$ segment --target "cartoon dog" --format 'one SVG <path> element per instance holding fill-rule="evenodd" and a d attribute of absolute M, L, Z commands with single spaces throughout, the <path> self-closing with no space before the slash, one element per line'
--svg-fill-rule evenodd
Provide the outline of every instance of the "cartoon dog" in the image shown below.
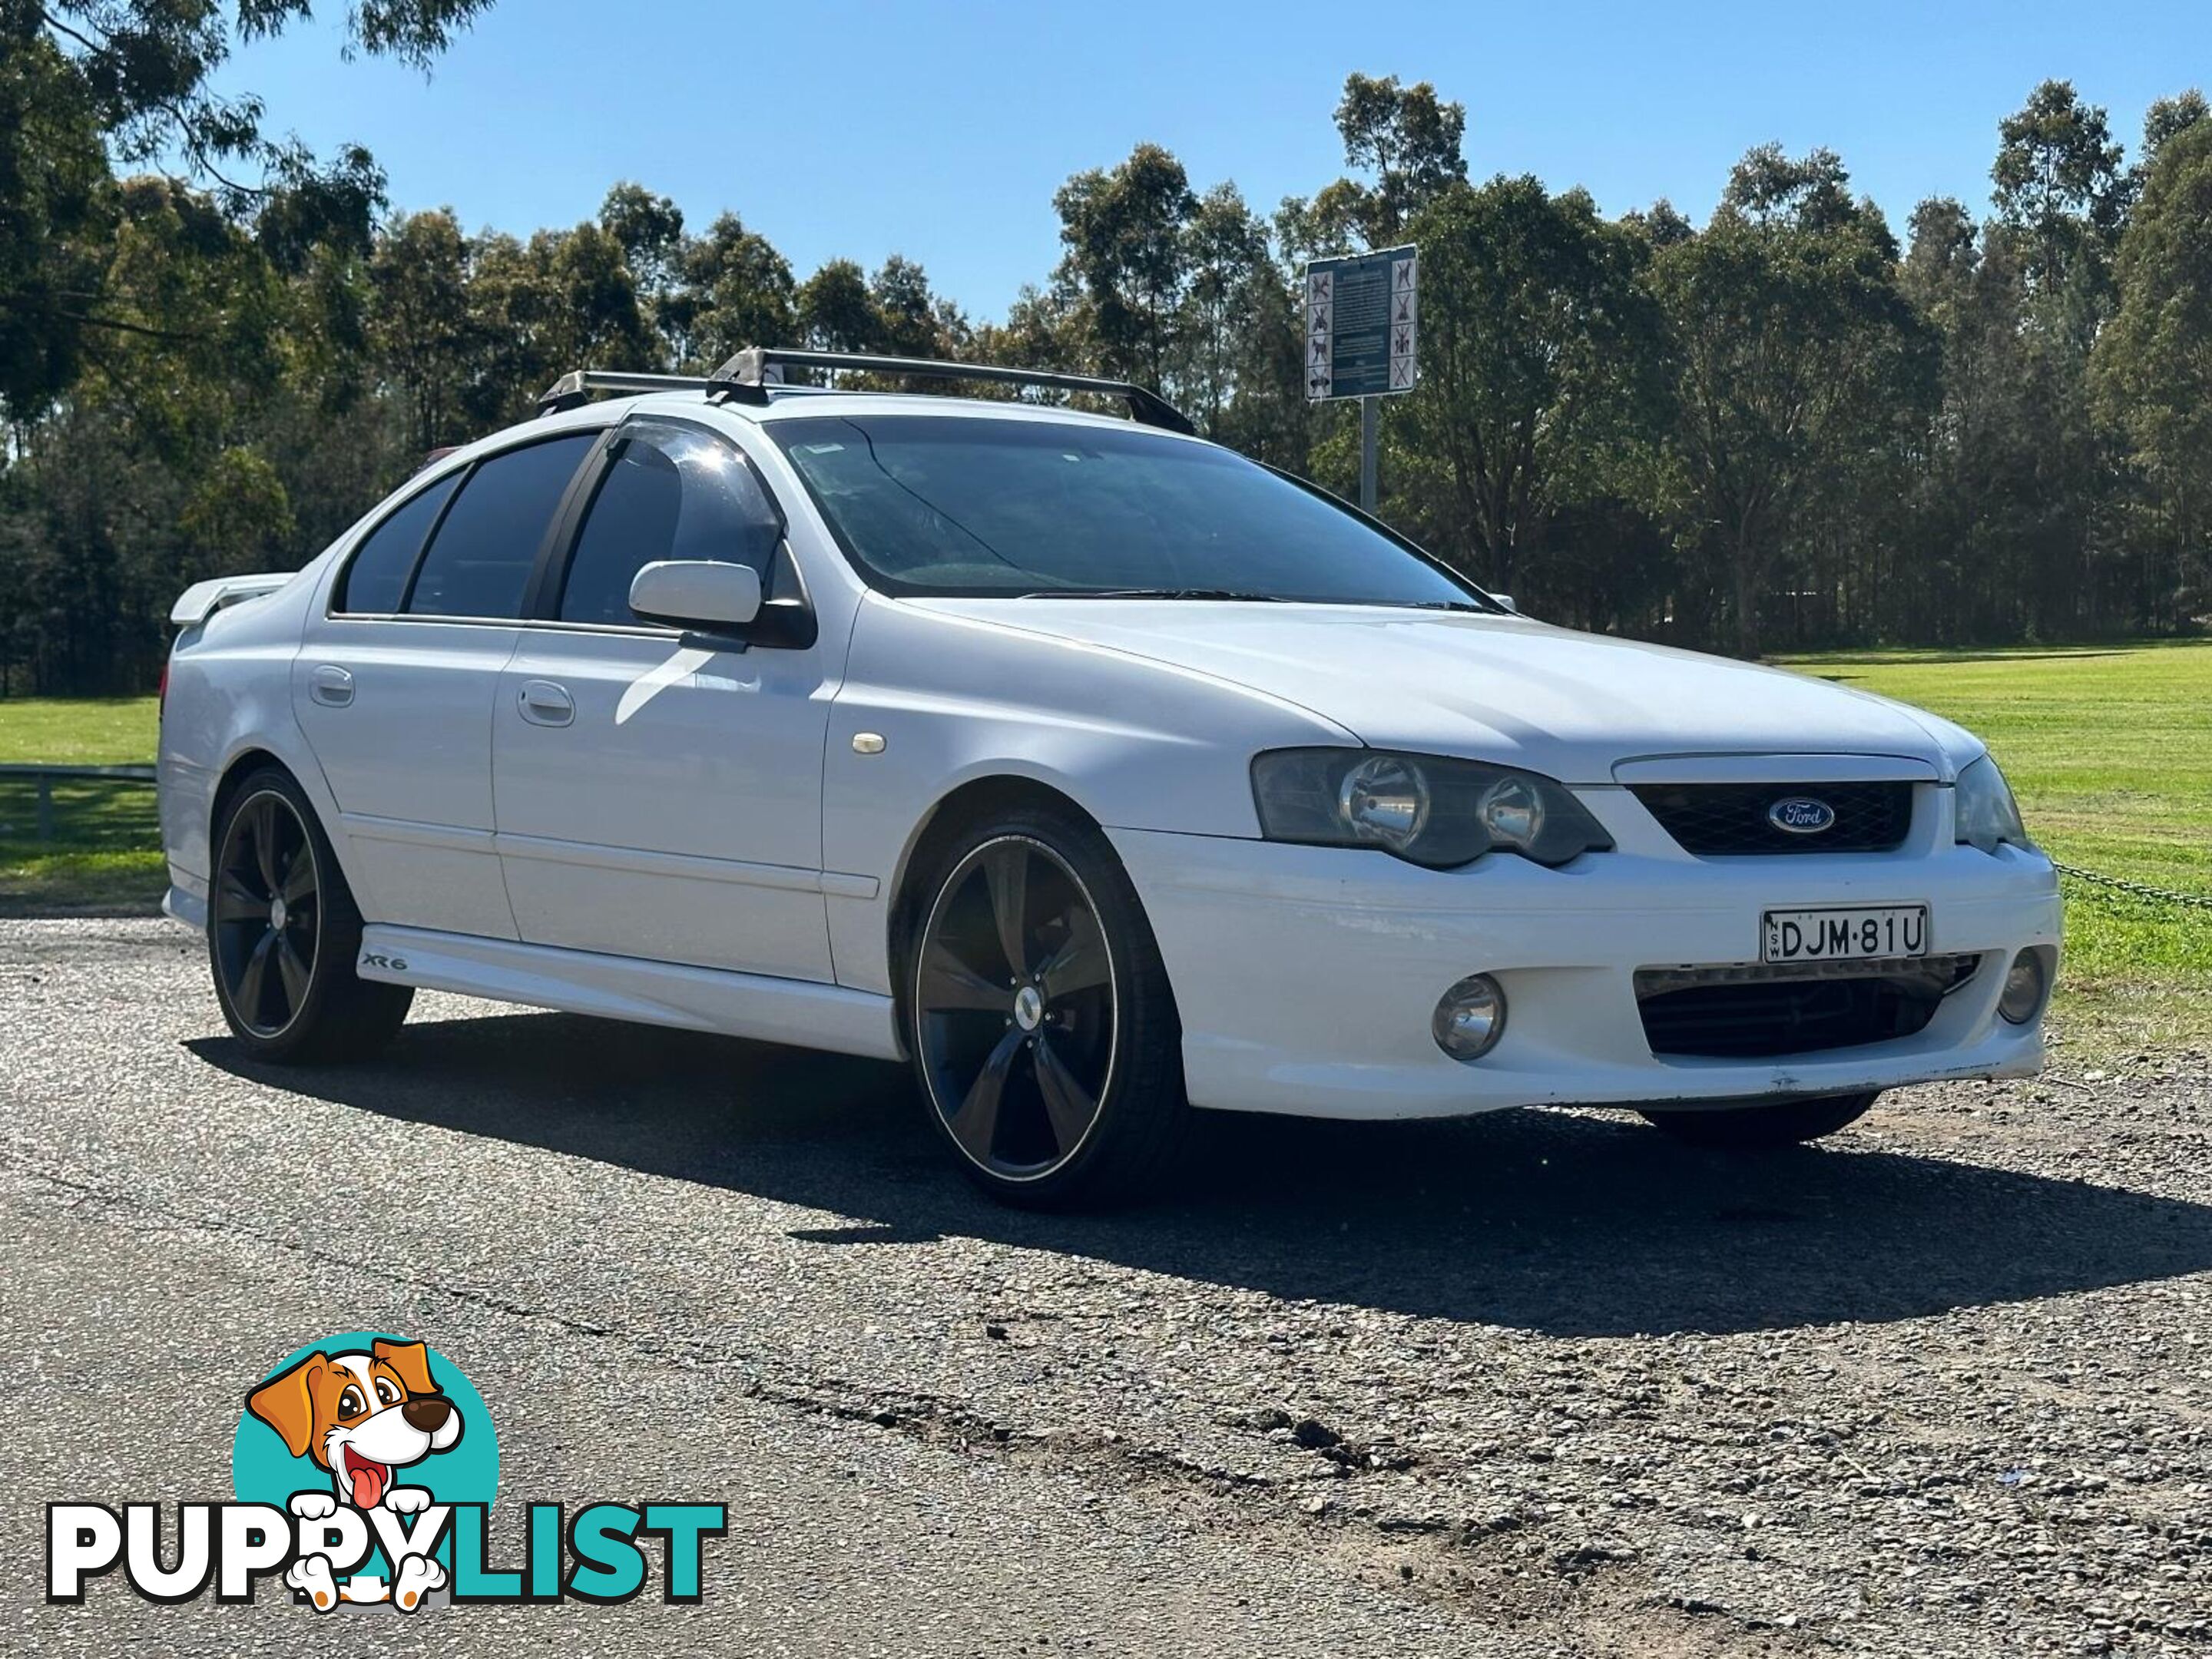
<path fill-rule="evenodd" d="M 364 1510 L 380 1505 L 399 1516 L 419 1513 L 432 1502 L 428 1490 L 395 1485 L 395 1472 L 458 1444 L 465 1425 L 459 1409 L 435 1387 L 423 1345 L 375 1339 L 368 1352 L 313 1353 L 252 1391 L 247 1409 L 278 1433 L 293 1456 L 308 1455 L 331 1477 L 333 1494 L 304 1491 L 293 1496 L 292 1512 L 313 1520 L 329 1516 L 341 1501 Z M 445 1583 L 444 1567 L 427 1556 L 410 1556 L 396 1564 L 396 1585 L 389 1594 L 404 1610 L 412 1611 L 426 1591 Z M 325 1556 L 306 1556 L 288 1572 L 286 1579 L 327 1612 L 341 1599 Z M 381 1600 L 386 1594 L 379 1580 L 357 1577 L 344 1587 L 344 1600 Z"/>

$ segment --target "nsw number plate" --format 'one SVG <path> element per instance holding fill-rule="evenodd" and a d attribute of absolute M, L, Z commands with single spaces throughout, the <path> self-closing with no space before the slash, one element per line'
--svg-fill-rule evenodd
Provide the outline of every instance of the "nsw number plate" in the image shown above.
<path fill-rule="evenodd" d="M 1919 957 L 1926 953 L 1927 914 L 1925 906 L 1891 906 L 1765 911 L 1763 916 L 1762 963 L 1771 963 Z"/>

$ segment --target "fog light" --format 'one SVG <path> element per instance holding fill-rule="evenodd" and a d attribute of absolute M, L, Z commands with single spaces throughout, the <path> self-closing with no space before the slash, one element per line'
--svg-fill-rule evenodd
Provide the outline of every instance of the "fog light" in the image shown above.
<path fill-rule="evenodd" d="M 1449 1056 L 1462 1062 L 1473 1062 L 1489 1052 L 1502 1034 L 1505 1024 L 1506 1006 L 1503 990 L 1490 975 L 1479 974 L 1457 981 L 1440 1000 L 1432 1016 L 1432 1035 L 1438 1046 Z"/>
<path fill-rule="evenodd" d="M 2006 976 L 1997 1006 L 2001 1017 L 2017 1026 L 2030 1024 L 2041 1009 L 2046 992 L 2046 979 L 2043 957 L 2039 951 L 2032 949 L 2021 951 L 2013 960 Z"/>

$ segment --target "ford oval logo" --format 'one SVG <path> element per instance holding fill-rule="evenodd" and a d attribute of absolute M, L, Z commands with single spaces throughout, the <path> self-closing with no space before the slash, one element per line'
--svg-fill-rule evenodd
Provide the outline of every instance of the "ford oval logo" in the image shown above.
<path fill-rule="evenodd" d="M 1778 830 L 1794 835 L 1808 835 L 1820 833 L 1831 828 L 1836 820 L 1835 810 L 1826 802 L 1811 797 L 1796 796 L 1778 799 L 1769 808 L 1766 815 L 1769 822 Z"/>

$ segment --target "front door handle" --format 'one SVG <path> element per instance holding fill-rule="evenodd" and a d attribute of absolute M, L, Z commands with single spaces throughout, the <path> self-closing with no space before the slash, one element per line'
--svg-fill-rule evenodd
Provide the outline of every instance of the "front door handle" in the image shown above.
<path fill-rule="evenodd" d="M 518 703 L 522 718 L 532 723 L 550 726 L 565 726 L 574 722 L 574 702 L 567 690 L 556 683 L 535 678 L 524 683 L 518 690 Z"/>
<path fill-rule="evenodd" d="M 310 695 L 313 701 L 321 705 L 336 708 L 348 707 L 354 700 L 355 690 L 353 678 L 349 671 L 339 665 L 325 664 L 315 666 L 311 674 Z"/>

